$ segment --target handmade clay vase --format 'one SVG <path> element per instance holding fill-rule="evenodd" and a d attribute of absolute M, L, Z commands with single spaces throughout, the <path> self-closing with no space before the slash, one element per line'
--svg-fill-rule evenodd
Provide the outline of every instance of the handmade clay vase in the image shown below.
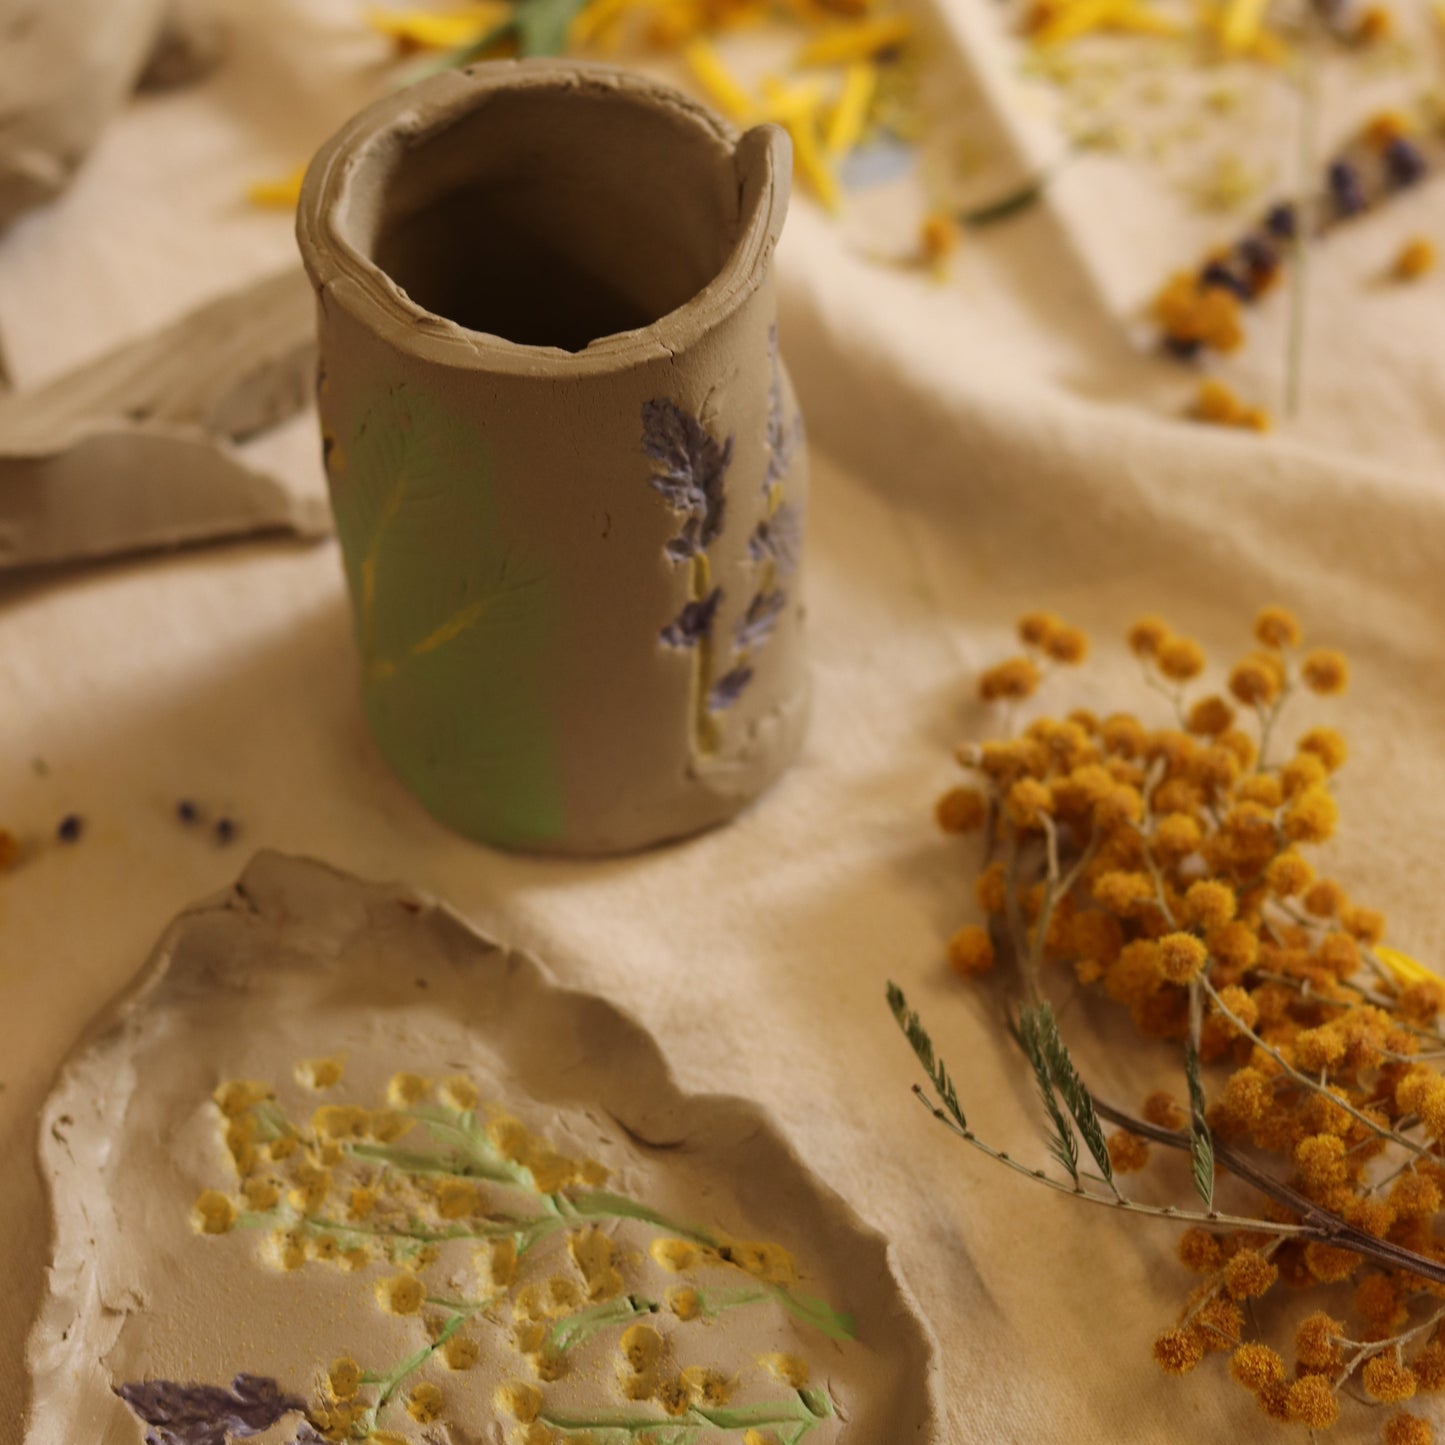
<path fill-rule="evenodd" d="M 606 65 L 506 62 L 445 73 L 383 100 L 354 119 L 317 155 L 306 176 L 297 223 L 300 248 L 320 303 L 320 426 L 362 661 L 365 708 L 381 752 L 430 811 L 465 834 L 509 848 L 608 853 L 676 838 L 728 818 L 779 776 L 801 744 L 807 710 L 798 569 L 806 478 L 800 419 L 777 353 L 772 259 L 790 192 L 788 139 L 769 125 L 739 136 L 719 117 L 667 87 Z"/>

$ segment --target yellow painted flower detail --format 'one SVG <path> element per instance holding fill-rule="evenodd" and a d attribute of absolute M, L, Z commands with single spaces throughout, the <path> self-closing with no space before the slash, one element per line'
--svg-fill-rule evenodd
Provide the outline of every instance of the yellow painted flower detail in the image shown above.
<path fill-rule="evenodd" d="M 444 1403 L 443 1391 L 434 1383 L 423 1381 L 415 1386 L 409 1393 L 406 1408 L 409 1415 L 419 1423 L 429 1423 L 436 1420 L 441 1413 Z"/>
<path fill-rule="evenodd" d="M 475 1084 L 464 1075 L 453 1075 L 443 1080 L 438 1087 L 439 1098 L 447 1106 L 459 1112 L 470 1112 L 478 1106 L 480 1096 Z"/>
<path fill-rule="evenodd" d="M 334 1401 L 346 1401 L 355 1397 L 360 1387 L 362 1370 L 356 1361 L 348 1357 L 342 1357 L 333 1362 L 328 1371 L 326 1385 L 328 1393 Z"/>
<path fill-rule="evenodd" d="M 689 1287 L 675 1287 L 667 1291 L 666 1300 L 669 1309 L 677 1318 L 686 1322 L 697 1318 L 701 1313 L 701 1299 L 697 1290 Z"/>
<path fill-rule="evenodd" d="M 569 1252 L 586 1282 L 590 1301 L 598 1301 L 614 1297 L 622 1292 L 624 1285 L 623 1277 L 613 1264 L 613 1240 L 605 1233 L 595 1226 L 570 1235 L 568 1241 Z"/>
<path fill-rule="evenodd" d="M 397 1072 L 390 1080 L 387 1087 L 387 1100 L 393 1109 L 406 1109 L 411 1108 L 424 1101 L 430 1090 L 430 1084 L 428 1080 L 414 1073 L 406 1072 Z"/>
<path fill-rule="evenodd" d="M 524 1382 L 513 1382 L 499 1386 L 494 1393 L 493 1399 L 496 1409 L 524 1424 L 535 1420 L 541 1408 L 541 1393 L 536 1387 Z"/>
<path fill-rule="evenodd" d="M 707 1407 L 720 1407 L 727 1403 L 731 1393 L 731 1384 L 726 1377 L 714 1369 L 702 1367 L 687 1367 L 680 1372 L 679 1381 L 686 1393 L 690 1403 Z"/>
<path fill-rule="evenodd" d="M 697 1246 L 688 1241 L 679 1239 L 659 1238 L 653 1240 L 649 1247 L 649 1252 L 654 1261 L 663 1268 L 674 1273 L 682 1273 L 695 1265 L 699 1258 L 699 1250 Z"/>
<path fill-rule="evenodd" d="M 424 1300 L 424 1288 L 420 1280 L 411 1275 L 399 1275 L 378 1281 L 374 1288 L 375 1297 L 380 1308 L 387 1313 L 401 1316 L 417 1314 Z"/>
<path fill-rule="evenodd" d="M 795 1282 L 797 1271 L 792 1255 L 782 1247 L 772 1243 L 743 1241 L 733 1243 L 719 1251 L 722 1257 L 756 1278 L 768 1283 L 787 1285 Z"/>
<path fill-rule="evenodd" d="M 482 1205 L 482 1199 L 475 1185 L 461 1180 L 447 1180 L 440 1185 L 437 1192 L 437 1212 L 444 1219 L 461 1219 L 477 1211 Z"/>
<path fill-rule="evenodd" d="M 273 1091 L 269 1085 L 262 1082 L 250 1080 L 230 1080 L 219 1085 L 213 1095 L 214 1102 L 226 1117 L 233 1118 L 245 1112 L 257 1104 L 272 1097 Z"/>
<path fill-rule="evenodd" d="M 619 1340 L 619 1350 L 634 1373 L 643 1374 L 657 1364 L 663 1349 L 662 1336 L 648 1324 L 634 1324 L 624 1331 Z"/>
<path fill-rule="evenodd" d="M 280 1199 L 280 1188 L 273 1180 L 260 1178 L 247 1179 L 241 1189 L 251 1210 L 258 1213 L 268 1211 L 274 1208 Z"/>
<path fill-rule="evenodd" d="M 235 1204 L 226 1195 L 216 1190 L 205 1190 L 198 1196 L 192 1211 L 192 1225 L 197 1232 L 207 1234 L 221 1234 L 231 1230 L 237 1215 Z"/>
<path fill-rule="evenodd" d="M 809 1383 L 809 1368 L 806 1361 L 795 1355 L 783 1353 L 771 1353 L 759 1357 L 759 1364 L 775 1377 L 796 1389 L 802 1389 Z"/>
<path fill-rule="evenodd" d="M 289 1272 L 300 1268 L 305 1264 L 307 1256 L 304 1240 L 295 1231 L 285 1230 L 277 1230 L 268 1239 L 266 1253 L 271 1263 L 281 1270 Z"/>
<path fill-rule="evenodd" d="M 314 1111 L 311 1122 L 313 1130 L 321 1139 L 342 1140 L 356 1138 L 363 1133 L 369 1120 L 368 1110 L 352 1105 L 322 1105 Z"/>
<path fill-rule="evenodd" d="M 454 1335 L 441 1347 L 440 1353 L 447 1367 L 454 1371 L 465 1371 L 475 1365 L 480 1356 L 480 1348 L 477 1342 L 468 1336 Z"/>
<path fill-rule="evenodd" d="M 315 1090 L 324 1090 L 335 1086 L 341 1081 L 344 1071 L 344 1061 L 339 1057 L 325 1058 L 299 1061 L 295 1066 L 294 1075 L 298 1083 Z"/>

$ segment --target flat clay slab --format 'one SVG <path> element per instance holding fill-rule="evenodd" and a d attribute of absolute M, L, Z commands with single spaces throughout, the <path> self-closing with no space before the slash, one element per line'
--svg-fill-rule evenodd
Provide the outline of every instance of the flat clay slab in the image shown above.
<path fill-rule="evenodd" d="M 681 1094 L 655 1041 L 608 1001 L 558 987 L 537 962 L 482 938 L 446 909 L 402 888 L 361 883 L 314 862 L 263 853 L 226 896 L 181 915 L 133 987 L 96 1022 L 63 1069 L 41 1117 L 40 1153 L 55 1216 L 49 1289 L 27 1349 L 35 1394 L 25 1445 L 218 1445 L 249 1438 L 271 1445 L 368 1438 L 381 1445 L 576 1442 L 651 1445 L 943 1442 L 935 1345 L 882 1240 L 805 1167 L 761 1108 L 738 1098 Z"/>

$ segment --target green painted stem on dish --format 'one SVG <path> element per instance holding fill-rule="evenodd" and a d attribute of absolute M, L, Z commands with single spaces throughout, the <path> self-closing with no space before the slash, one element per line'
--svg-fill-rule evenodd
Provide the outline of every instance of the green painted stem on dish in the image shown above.
<path fill-rule="evenodd" d="M 764 1402 L 751 1405 L 709 1408 L 693 1405 L 682 1415 L 671 1417 L 641 1416 L 615 1411 L 601 1411 L 575 1415 L 542 1411 L 537 1419 L 565 1436 L 581 1434 L 628 1439 L 650 1432 L 659 1445 L 685 1445 L 707 1429 L 736 1433 L 748 1429 L 774 1429 L 791 1445 L 836 1413 L 828 1394 L 816 1389 L 800 1390 L 789 1402 Z"/>
<path fill-rule="evenodd" d="M 548 1333 L 547 1342 L 549 1347 L 559 1353 L 564 1353 L 602 1331 L 659 1312 L 659 1302 L 636 1295 L 626 1295 L 591 1306 L 554 1323 Z"/>

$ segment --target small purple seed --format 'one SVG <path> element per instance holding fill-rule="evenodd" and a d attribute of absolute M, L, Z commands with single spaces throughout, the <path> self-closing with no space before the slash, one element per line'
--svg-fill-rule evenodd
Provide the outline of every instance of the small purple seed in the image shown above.
<path fill-rule="evenodd" d="M 57 838 L 63 843 L 70 844 L 76 842 L 80 837 L 84 828 L 83 818 L 76 814 L 68 814 L 60 822 L 57 829 Z"/>
<path fill-rule="evenodd" d="M 222 817 L 216 821 L 214 830 L 217 841 L 223 845 L 231 843 L 235 838 L 237 831 L 237 826 L 233 819 Z"/>
<path fill-rule="evenodd" d="M 1282 202 L 1272 206 L 1266 216 L 1265 227 L 1271 234 L 1280 239 L 1293 239 L 1297 228 L 1295 208 L 1292 204 Z"/>
<path fill-rule="evenodd" d="M 1403 137 L 1397 137 L 1385 148 L 1384 159 L 1387 173 L 1392 183 L 1400 187 L 1407 187 L 1417 183 L 1427 174 L 1428 166 L 1423 154 L 1415 144 Z"/>
<path fill-rule="evenodd" d="M 176 816 L 181 823 L 188 825 L 194 824 L 199 818 L 199 811 L 197 805 L 189 800 L 180 800 L 176 806 Z"/>

